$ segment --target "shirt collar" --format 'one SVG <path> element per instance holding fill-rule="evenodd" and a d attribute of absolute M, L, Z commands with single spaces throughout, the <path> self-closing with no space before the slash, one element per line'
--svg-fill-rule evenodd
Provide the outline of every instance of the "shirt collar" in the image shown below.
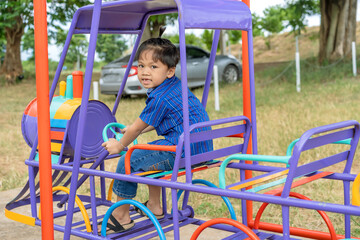
<path fill-rule="evenodd" d="M 151 88 L 147 89 L 147 93 L 146 91 L 147 96 L 151 95 L 149 94 L 156 88 Z"/>
<path fill-rule="evenodd" d="M 174 76 L 173 76 L 170 78 L 165 79 L 163 83 L 162 83 L 158 86 L 154 88 L 150 88 L 146 90 L 148 91 L 146 93 L 149 98 L 149 95 L 156 89 L 160 88 L 166 84 L 168 84 L 175 80 L 176 78 L 175 74 Z"/>

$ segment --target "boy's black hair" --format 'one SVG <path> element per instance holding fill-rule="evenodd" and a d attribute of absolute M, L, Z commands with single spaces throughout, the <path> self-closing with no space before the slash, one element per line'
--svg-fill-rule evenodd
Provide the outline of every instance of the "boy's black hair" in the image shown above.
<path fill-rule="evenodd" d="M 179 61 L 179 55 L 178 51 L 176 47 L 170 40 L 162 38 L 158 37 L 160 38 L 151 38 L 143 42 L 138 49 L 135 59 L 138 60 L 140 56 L 144 51 L 148 51 L 152 50 L 153 52 L 153 58 L 154 62 L 159 61 L 168 66 L 168 68 L 176 67 L 176 66 Z"/>

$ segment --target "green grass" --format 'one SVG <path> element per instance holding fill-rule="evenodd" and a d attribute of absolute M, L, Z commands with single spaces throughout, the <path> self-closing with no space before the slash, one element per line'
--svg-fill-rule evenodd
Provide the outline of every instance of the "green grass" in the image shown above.
<path fill-rule="evenodd" d="M 295 81 L 295 68 L 291 68 L 280 78 L 273 80 L 286 66 L 272 67 L 256 73 L 256 91 L 258 139 L 258 154 L 277 155 L 284 155 L 288 144 L 293 140 L 300 137 L 306 130 L 323 125 L 351 119 L 359 120 L 360 86 L 360 77 L 352 77 L 350 63 L 342 62 L 331 68 L 315 68 L 315 62 L 310 65 L 302 61 L 302 84 L 300 93 L 296 92 Z M 1 99 L 0 110 L 1 115 L 0 122 L 0 164 L 0 190 L 10 189 L 23 186 L 27 179 L 27 168 L 23 161 L 28 158 L 30 151 L 22 136 L 21 129 L 21 117 L 26 106 L 36 95 L 34 75 L 32 72 L 17 86 L 0 86 L 0 93 Z M 220 112 L 214 111 L 214 98 L 213 89 L 211 87 L 207 108 L 210 118 L 215 119 L 233 116 L 242 115 L 242 83 L 238 83 L 231 85 L 220 84 Z M 227 209 L 220 197 L 201 194 L 190 194 L 190 202 L 195 211 L 196 216 L 202 218 L 229 217 Z M 342 184 L 324 179 L 307 185 L 296 191 L 318 201 L 341 202 Z M 295 226 L 327 231 L 326 225 L 315 211 L 294 209 L 291 210 L 291 225 Z M 116 114 L 117 121 L 127 125 L 135 119 L 145 105 L 145 98 L 137 98 L 123 99 Z M 261 220 L 281 224 L 281 210 L 276 206 L 268 206 Z M 205 172 L 195 174 L 194 178 L 205 179 L 214 183 L 218 184 L 217 173 L 218 169 L 212 169 Z M 343 218 L 338 214 L 329 214 L 338 234 L 343 234 Z M 360 236 L 360 217 L 353 217 L 353 236 Z M 104 102 L 112 109 L 115 100 L 115 96 L 100 95 L 100 100 Z M 226 172 L 227 182 L 235 182 L 239 177 L 237 172 L 231 170 Z M 137 200 L 144 201 L 147 197 L 147 187 L 141 186 L 138 192 Z M 157 137 L 153 132 L 139 137 L 139 143 L 145 143 Z M 352 170 L 356 174 L 360 172 L 359 156 L 357 152 Z M 231 199 L 239 219 L 241 215 L 240 200 Z M 106 170 L 115 171 L 117 159 L 107 161 Z M 195 94 L 201 99 L 202 89 L 195 89 Z M 99 72 L 95 72 L 92 80 L 99 80 Z M 85 187 L 80 190 L 86 194 L 89 190 Z M 258 207 L 260 203 L 254 203 L 254 210 Z M 65 79 L 67 73 L 60 77 Z M 327 149 L 331 152 L 336 150 Z M 314 156 L 310 153 L 309 158 Z"/>

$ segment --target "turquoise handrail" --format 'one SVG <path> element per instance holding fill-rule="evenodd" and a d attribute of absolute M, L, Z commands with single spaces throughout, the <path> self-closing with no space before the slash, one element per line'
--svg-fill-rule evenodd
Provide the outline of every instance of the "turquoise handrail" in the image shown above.
<path fill-rule="evenodd" d="M 233 220 L 237 220 L 236 216 L 235 211 L 230 201 L 227 197 L 221 196 L 221 197 L 227 206 L 230 213 L 230 215 Z M 203 179 L 194 179 L 192 182 L 192 184 L 202 184 L 210 187 L 219 188 L 216 185 L 210 182 Z M 177 199 L 178 201 L 181 196 L 181 195 L 183 192 L 183 190 L 179 190 L 177 194 Z"/>
<path fill-rule="evenodd" d="M 106 125 L 103 130 L 102 135 L 104 142 L 110 141 L 107 135 L 107 130 L 110 129 L 114 134 L 117 141 L 120 141 L 121 137 L 122 139 L 123 134 L 121 133 L 116 132 L 113 128 L 113 127 L 117 127 L 121 129 L 123 129 L 127 127 L 121 123 L 113 122 Z M 138 142 L 136 138 L 133 142 L 134 145 L 138 144 Z M 126 151 L 122 151 L 122 152 L 118 154 L 121 155 L 126 154 Z"/>
<path fill-rule="evenodd" d="M 225 189 L 226 185 L 225 180 L 225 170 L 228 164 L 231 160 L 244 160 L 253 161 L 266 162 L 281 163 L 288 164 L 289 160 L 291 156 L 277 156 L 263 155 L 243 154 L 234 154 L 225 159 L 222 163 L 219 170 L 219 187 L 223 189 Z"/>
<path fill-rule="evenodd" d="M 105 237 L 106 235 L 106 230 L 107 224 L 111 214 L 116 208 L 125 204 L 130 204 L 135 206 L 142 210 L 149 218 L 151 220 L 155 227 L 161 240 L 166 240 L 165 234 L 164 233 L 159 222 L 153 213 L 145 206 L 141 203 L 135 200 L 130 199 L 126 199 L 115 203 L 109 208 L 104 216 L 104 218 L 102 222 L 101 231 L 101 236 Z"/>

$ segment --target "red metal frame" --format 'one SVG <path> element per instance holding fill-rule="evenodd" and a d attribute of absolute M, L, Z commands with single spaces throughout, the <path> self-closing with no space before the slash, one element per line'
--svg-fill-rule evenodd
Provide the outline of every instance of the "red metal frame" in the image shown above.
<path fill-rule="evenodd" d="M 50 134 L 50 118 L 49 87 L 48 54 L 47 23 L 46 0 L 34 0 L 34 8 L 35 52 L 36 80 L 37 97 L 38 121 L 39 160 L 40 193 L 40 202 L 42 225 L 42 239 L 54 239 L 53 210 L 52 203 L 53 205 L 52 192 L 52 179 Z"/>

